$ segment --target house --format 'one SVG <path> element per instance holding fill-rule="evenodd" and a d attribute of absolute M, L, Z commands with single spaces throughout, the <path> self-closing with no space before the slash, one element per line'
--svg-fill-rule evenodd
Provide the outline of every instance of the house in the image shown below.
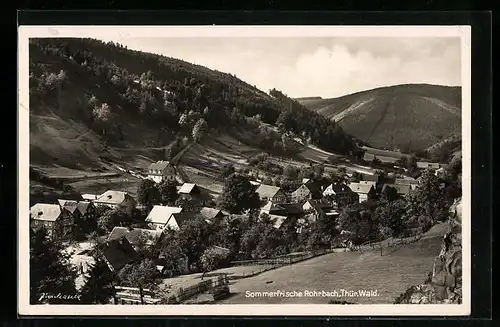
<path fill-rule="evenodd" d="M 385 184 L 382 189 L 382 192 L 384 192 L 387 187 L 391 187 L 394 188 L 399 196 L 403 196 L 403 197 L 409 194 L 411 189 L 411 185 L 399 184 Z"/>
<path fill-rule="evenodd" d="M 191 197 L 196 196 L 200 194 L 200 190 L 198 186 L 196 184 L 190 183 L 185 183 L 179 188 L 178 193 L 181 196 L 189 196 Z"/>
<path fill-rule="evenodd" d="M 160 238 L 163 232 L 156 230 L 152 230 L 140 228 L 117 227 L 118 226 L 113 228 L 113 229 L 107 238 L 107 241 L 110 241 L 122 238 L 126 238 L 136 251 L 143 247 L 150 247 L 154 245 Z"/>
<path fill-rule="evenodd" d="M 403 178 L 396 178 L 394 182 L 394 184 L 403 185 L 414 185 L 418 184 L 418 180 L 415 179 L 410 177 L 407 177 Z"/>
<path fill-rule="evenodd" d="M 203 216 L 199 213 L 193 212 L 183 212 L 185 211 L 177 213 L 173 213 L 167 222 L 166 227 L 167 228 L 169 228 L 173 230 L 179 230 L 186 222 L 191 221 L 198 220 L 202 221 L 206 223 L 206 221 Z"/>
<path fill-rule="evenodd" d="M 151 164 L 148 168 L 147 173 L 147 177 L 157 183 L 159 183 L 165 180 L 176 181 L 176 170 L 174 166 L 170 162 L 162 160 Z"/>
<path fill-rule="evenodd" d="M 279 229 L 283 224 L 286 220 L 288 218 L 283 216 L 270 214 L 268 215 L 273 224 L 273 226 L 275 229 Z"/>
<path fill-rule="evenodd" d="M 125 265 L 134 263 L 139 261 L 140 257 L 128 240 L 124 237 L 112 240 L 111 240 L 97 246 L 100 248 L 104 260 L 108 266 L 111 271 L 118 271 L 124 267 Z"/>
<path fill-rule="evenodd" d="M 377 183 L 379 182 L 380 178 L 380 174 L 375 172 L 374 174 L 361 174 L 361 180 L 364 181 L 371 181 Z"/>
<path fill-rule="evenodd" d="M 445 171 L 444 167 L 440 167 L 439 169 L 435 170 L 435 176 L 439 178 L 442 178 L 444 176 L 445 172 Z"/>
<path fill-rule="evenodd" d="M 200 211 L 200 215 L 208 222 L 212 222 L 218 220 L 216 219 L 221 219 L 225 216 L 223 212 L 221 210 L 214 208 L 207 207 L 203 207 Z"/>
<path fill-rule="evenodd" d="M 97 199 L 99 196 L 100 195 L 92 194 L 83 194 L 81 195 L 84 200 L 92 201 Z"/>
<path fill-rule="evenodd" d="M 376 187 L 377 182 L 373 181 L 369 181 L 363 180 L 358 182 L 360 183 L 358 184 L 365 185 L 372 185 L 375 189 Z"/>
<path fill-rule="evenodd" d="M 63 208 L 57 204 L 52 204 L 38 203 L 30 208 L 31 227 L 35 230 L 41 227 L 45 227 L 46 230 L 49 237 L 58 239 L 67 237 L 72 233 L 74 218 L 70 211 Z"/>
<path fill-rule="evenodd" d="M 419 162 L 421 161 L 417 162 L 417 168 L 422 169 L 431 169 L 436 170 L 440 168 L 440 164 L 439 163 L 423 162 Z"/>
<path fill-rule="evenodd" d="M 309 182 L 304 183 L 293 192 L 292 193 L 292 198 L 294 202 L 301 202 L 305 200 L 312 199 L 318 199 L 322 197 L 321 187 L 318 183 L 311 181 L 307 181 Z"/>
<path fill-rule="evenodd" d="M 262 184 L 256 189 L 256 192 L 259 196 L 262 202 L 272 201 L 274 203 L 286 202 L 286 195 L 280 187 L 273 186 Z"/>
<path fill-rule="evenodd" d="M 130 206 L 135 207 L 137 203 L 127 192 L 109 190 L 105 192 L 95 200 L 92 202 L 97 206 L 107 206 L 112 208 L 125 207 Z"/>
<path fill-rule="evenodd" d="M 70 200 L 58 199 L 58 202 L 61 207 L 69 211 L 75 218 L 78 217 L 83 217 L 88 215 L 94 212 L 94 207 L 90 201 L 80 201 Z"/>
<path fill-rule="evenodd" d="M 302 206 L 302 208 L 303 212 L 307 214 L 307 218 L 311 223 L 311 221 L 315 221 L 319 216 L 332 209 L 331 205 L 327 203 L 320 202 L 315 200 L 307 200 Z"/>
<path fill-rule="evenodd" d="M 145 220 L 152 229 L 161 230 L 165 229 L 169 220 L 174 213 L 179 213 L 183 211 L 183 209 L 179 207 L 163 206 L 159 205 L 155 205 L 152 209 L 148 215 Z"/>
<path fill-rule="evenodd" d="M 367 200 L 371 198 L 374 198 L 376 194 L 375 188 L 371 185 L 365 185 L 358 183 L 351 183 L 350 182 L 349 187 L 352 191 L 358 195 L 358 199 L 360 203 Z"/>

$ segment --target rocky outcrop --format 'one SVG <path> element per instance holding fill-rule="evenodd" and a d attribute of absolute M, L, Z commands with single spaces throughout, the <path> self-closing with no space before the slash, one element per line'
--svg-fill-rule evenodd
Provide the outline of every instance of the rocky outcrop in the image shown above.
<path fill-rule="evenodd" d="M 443 238 L 442 248 L 440 253 L 434 260 L 433 269 L 428 278 L 423 284 L 411 287 L 397 298 L 395 303 L 408 304 L 430 304 L 449 303 L 460 304 L 462 301 L 462 238 L 461 221 L 462 217 L 461 200 L 457 200 L 450 209 L 449 227 L 447 232 Z"/>

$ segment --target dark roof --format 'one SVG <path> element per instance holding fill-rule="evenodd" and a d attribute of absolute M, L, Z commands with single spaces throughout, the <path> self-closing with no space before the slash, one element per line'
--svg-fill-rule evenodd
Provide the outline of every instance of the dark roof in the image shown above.
<path fill-rule="evenodd" d="M 77 207 L 77 208 L 83 216 L 84 215 L 85 215 L 91 206 L 91 202 L 87 201 L 79 201 Z"/>
<path fill-rule="evenodd" d="M 157 161 L 159 162 L 152 163 L 149 167 L 150 170 L 163 170 L 171 164 L 167 161 Z"/>
<path fill-rule="evenodd" d="M 205 222 L 204 218 L 200 213 L 196 212 L 182 212 L 178 213 L 174 213 L 170 219 L 174 218 L 176 222 L 180 229 L 186 222 L 190 221 L 197 220 L 197 219 Z"/>
<path fill-rule="evenodd" d="M 321 189 L 321 184 L 317 182 L 311 181 L 307 182 L 309 183 L 304 184 L 309 190 L 312 194 L 316 195 L 321 194 L 322 190 Z"/>
<path fill-rule="evenodd" d="M 60 206 L 68 211 L 72 214 L 74 214 L 78 207 L 78 201 L 72 200 L 57 199 Z"/>
<path fill-rule="evenodd" d="M 306 200 L 306 204 L 308 201 L 312 207 L 318 211 L 323 211 L 323 207 L 324 208 L 319 201 L 313 200 L 308 200 L 307 202 Z"/>
<path fill-rule="evenodd" d="M 284 216 L 289 215 L 294 215 L 301 214 L 304 212 L 300 203 L 282 203 L 284 204 L 279 204 L 279 208 L 270 211 L 270 214 L 276 215 L 280 215 Z"/>
<path fill-rule="evenodd" d="M 410 185 L 398 184 L 385 184 L 381 191 L 384 191 L 387 187 L 391 187 L 396 189 L 397 193 L 401 195 L 406 195 L 410 193 L 411 187 Z"/>
<path fill-rule="evenodd" d="M 160 237 L 161 233 L 157 231 L 139 228 L 134 228 L 130 229 L 126 227 L 114 227 L 110 234 L 108 236 L 107 240 L 109 241 L 119 239 L 125 237 L 129 241 L 131 245 L 138 245 L 140 242 L 142 237 L 150 238 L 152 239 L 156 239 Z"/>
<path fill-rule="evenodd" d="M 126 238 L 119 238 L 119 239 L 107 241 L 106 243 L 102 244 L 102 252 L 104 256 L 108 263 L 112 266 L 113 270 L 118 270 L 125 266 L 125 265 L 133 262 L 139 260 L 139 256 L 130 243 Z"/>
<path fill-rule="evenodd" d="M 365 181 L 371 181 L 378 182 L 379 178 L 379 175 L 377 174 L 369 175 L 371 174 L 362 174 L 362 180 Z"/>

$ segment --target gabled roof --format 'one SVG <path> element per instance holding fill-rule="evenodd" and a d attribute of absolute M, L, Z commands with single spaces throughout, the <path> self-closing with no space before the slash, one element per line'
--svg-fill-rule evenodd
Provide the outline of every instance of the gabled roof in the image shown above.
<path fill-rule="evenodd" d="M 73 215 L 78 208 L 78 201 L 72 200 L 68 200 L 58 199 L 58 202 L 61 207 L 68 211 Z"/>
<path fill-rule="evenodd" d="M 256 191 L 259 195 L 260 198 L 265 198 L 263 197 L 271 198 L 275 196 L 280 190 L 280 187 L 273 186 L 269 185 L 261 184 L 256 190 Z"/>
<path fill-rule="evenodd" d="M 77 207 L 77 208 L 83 216 L 84 215 L 85 215 L 90 207 L 91 206 L 91 202 L 87 201 L 79 201 Z"/>
<path fill-rule="evenodd" d="M 201 207 L 200 213 L 205 219 L 210 220 L 214 219 L 214 218 L 220 214 L 223 214 L 221 210 L 214 208 L 207 207 L 203 207 L 202 209 Z"/>
<path fill-rule="evenodd" d="M 107 240 L 109 241 L 119 239 L 124 237 L 128 240 L 130 244 L 135 245 L 139 245 L 142 238 L 152 239 L 153 240 L 157 239 L 161 236 L 161 232 L 154 230 L 144 229 L 140 228 L 136 228 L 130 229 L 126 227 L 114 227 L 110 234 L 108 235 Z"/>
<path fill-rule="evenodd" d="M 275 204 L 271 201 L 268 201 L 261 209 L 261 210 L 268 211 L 279 210 L 283 210 L 284 208 L 280 205 Z"/>
<path fill-rule="evenodd" d="M 364 185 L 373 185 L 371 186 L 376 187 L 376 182 L 374 181 L 360 181 L 359 184 Z"/>
<path fill-rule="evenodd" d="M 349 187 L 353 192 L 358 193 L 364 194 L 368 194 L 373 187 L 372 185 L 365 185 L 357 183 L 351 183 L 350 182 Z"/>
<path fill-rule="evenodd" d="M 170 218 L 172 214 L 182 212 L 183 209 L 180 207 L 162 206 L 160 205 L 155 205 L 147 216 L 146 221 L 149 222 L 157 224 L 166 224 Z"/>
<path fill-rule="evenodd" d="M 302 184 L 305 184 L 311 181 L 311 179 L 307 178 L 303 178 L 302 180 Z"/>
<path fill-rule="evenodd" d="M 148 169 L 153 170 L 163 170 L 171 164 L 167 161 L 163 161 L 163 160 L 151 164 L 148 168 Z"/>
<path fill-rule="evenodd" d="M 279 229 L 285 221 L 286 221 L 287 217 L 276 215 L 270 214 L 269 217 L 270 219 L 273 223 L 273 227 L 277 229 Z"/>
<path fill-rule="evenodd" d="M 99 196 L 100 195 L 92 194 L 83 194 L 81 195 L 84 200 L 96 200 Z"/>
<path fill-rule="evenodd" d="M 197 185 L 192 183 L 184 183 L 180 188 L 178 191 L 178 193 L 185 194 L 191 194 L 196 187 L 197 189 Z"/>
<path fill-rule="evenodd" d="M 320 206 L 319 202 L 318 202 L 314 200 L 308 200 L 303 204 L 309 203 L 314 209 L 318 211 L 322 211 L 322 207 Z"/>
<path fill-rule="evenodd" d="M 205 222 L 205 221 L 204 217 L 200 214 L 195 212 L 182 212 L 178 213 L 173 213 L 168 222 L 168 225 L 177 225 L 177 227 L 182 228 L 182 227 L 186 222 L 196 220 L 200 220 Z M 176 223 L 174 223 L 170 220 L 174 219 Z"/>
<path fill-rule="evenodd" d="M 130 197 L 127 192 L 108 190 L 98 197 L 95 201 L 95 202 L 100 203 L 110 204 L 114 204 L 118 205 L 123 203 L 127 197 Z"/>
<path fill-rule="evenodd" d="M 55 204 L 36 203 L 38 204 L 36 204 L 30 208 L 30 215 L 32 219 L 47 221 L 56 221 L 60 216 L 62 212 L 62 210 L 60 206 L 56 204 Z"/>
<path fill-rule="evenodd" d="M 129 264 L 135 261 L 139 260 L 139 256 L 130 243 L 126 238 L 121 238 L 109 241 L 108 241 L 102 245 L 102 251 L 103 255 L 114 271 L 118 270 L 122 268 L 127 264 Z"/>
<path fill-rule="evenodd" d="M 411 188 L 410 185 L 396 184 L 385 184 L 382 190 L 384 190 L 388 187 L 390 187 L 395 188 L 398 194 L 402 195 L 406 195 L 410 192 Z"/>

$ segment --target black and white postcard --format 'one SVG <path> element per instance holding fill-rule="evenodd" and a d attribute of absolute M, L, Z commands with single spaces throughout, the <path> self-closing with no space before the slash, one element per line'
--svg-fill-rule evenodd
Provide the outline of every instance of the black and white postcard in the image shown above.
<path fill-rule="evenodd" d="M 467 26 L 19 26 L 19 172 L 18 263 L 19 315 L 202 315 L 309 316 L 378 315 L 433 316 L 470 314 L 471 128 L 471 28 Z"/>

